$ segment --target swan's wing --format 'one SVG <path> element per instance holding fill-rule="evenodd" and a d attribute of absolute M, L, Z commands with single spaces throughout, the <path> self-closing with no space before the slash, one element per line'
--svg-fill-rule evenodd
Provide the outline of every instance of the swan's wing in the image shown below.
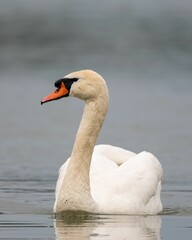
<path fill-rule="evenodd" d="M 130 151 L 126 150 L 122 148 L 109 145 L 96 145 L 94 149 L 94 151 L 93 155 L 96 154 L 98 154 L 104 156 L 111 161 L 112 161 L 118 165 L 120 165 L 122 164 L 134 156 L 136 156 L 136 154 Z"/>
<path fill-rule="evenodd" d="M 126 189 L 127 188 L 131 189 L 135 194 L 139 196 L 143 195 L 143 197 L 146 193 L 149 197 L 155 194 L 158 183 L 163 180 L 163 171 L 160 163 L 154 155 L 150 153 L 146 152 L 141 152 L 132 158 L 128 161 L 122 164 L 118 169 L 115 174 L 117 178 L 121 176 L 121 185 L 119 181 L 119 183 L 117 183 L 123 187 L 122 191 Z"/>
<path fill-rule="evenodd" d="M 118 213 L 141 213 L 141 212 L 145 213 L 154 214 L 159 212 L 162 210 L 162 206 L 160 198 L 160 192 L 163 173 L 161 165 L 154 155 L 146 152 L 142 152 L 142 153 L 135 155 L 129 159 L 119 166 L 113 167 L 114 168 L 105 166 L 104 171 L 98 172 L 90 176 L 91 184 L 91 191 L 94 198 L 105 211 L 112 212 L 116 211 Z M 102 156 L 102 157 L 104 161 L 105 156 Z"/>
<path fill-rule="evenodd" d="M 57 200 L 57 198 L 58 194 L 63 181 L 64 177 L 66 173 L 67 168 L 69 160 L 71 159 L 69 158 L 68 158 L 65 163 L 61 166 L 59 170 L 59 174 L 56 185 L 55 196 Z"/>
<path fill-rule="evenodd" d="M 135 212 L 139 211 L 139 212 L 143 211 L 144 213 L 151 214 L 155 214 L 162 211 L 162 205 L 160 197 L 161 185 L 163 178 L 163 171 L 160 163 L 156 157 L 152 154 L 147 152 L 142 152 L 137 155 L 131 159 L 120 166 L 114 175 L 114 178 L 118 179 L 117 184 L 113 184 L 112 190 L 112 194 L 118 196 L 116 200 L 117 202 L 121 199 L 124 199 L 122 203 L 125 207 L 128 202 L 129 207 L 133 209 L 135 208 Z M 126 199 L 130 199 L 127 202 Z"/>

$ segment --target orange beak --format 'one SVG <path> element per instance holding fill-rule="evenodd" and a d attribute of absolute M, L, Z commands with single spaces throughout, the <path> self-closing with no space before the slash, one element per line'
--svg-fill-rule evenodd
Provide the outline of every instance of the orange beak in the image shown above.
<path fill-rule="evenodd" d="M 41 105 L 45 103 L 46 102 L 47 102 L 59 99 L 65 96 L 68 96 L 69 92 L 66 87 L 64 83 L 62 81 L 60 88 L 57 89 L 47 96 L 42 99 L 41 104 Z"/>

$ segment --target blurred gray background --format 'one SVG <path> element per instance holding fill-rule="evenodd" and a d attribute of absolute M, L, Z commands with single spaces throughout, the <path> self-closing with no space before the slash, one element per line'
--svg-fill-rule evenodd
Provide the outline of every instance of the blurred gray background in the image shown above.
<path fill-rule="evenodd" d="M 169 77 L 173 78 L 179 74 L 182 78 L 191 78 L 192 52 L 192 2 L 188 0 L 181 1 L 177 0 L 156 1 L 148 0 L 141 1 L 137 0 L 124 0 L 114 1 L 110 0 L 100 1 L 102 0 L 94 1 L 85 0 L 81 1 L 73 0 L 35 0 L 31 1 L 27 0 L 0 0 L 0 67 L 1 73 L 12 70 L 23 71 L 43 69 L 49 70 L 51 65 L 53 65 L 51 71 L 56 68 L 61 69 L 65 72 L 69 70 L 88 68 L 92 68 L 102 72 L 122 71 L 123 73 L 132 74 L 144 78 L 148 77 L 161 79 Z"/>

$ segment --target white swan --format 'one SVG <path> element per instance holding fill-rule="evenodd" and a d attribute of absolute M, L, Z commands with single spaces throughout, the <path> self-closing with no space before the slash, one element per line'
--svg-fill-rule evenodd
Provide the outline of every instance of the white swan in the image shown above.
<path fill-rule="evenodd" d="M 54 212 L 57 213 L 70 210 L 107 214 L 159 214 L 162 210 L 162 205 L 160 197 L 161 185 L 163 174 L 162 168 L 160 163 L 151 153 L 143 152 L 136 154 L 118 147 L 107 145 L 101 145 L 95 146 L 96 140 L 104 120 L 108 106 L 108 92 L 106 84 L 103 78 L 98 74 L 91 70 L 84 70 L 69 74 L 55 83 L 57 89 L 41 101 L 42 104 L 46 102 L 69 96 L 73 96 L 81 99 L 85 101 L 85 106 L 83 116 L 76 137 L 71 156 L 60 168 L 56 189 L 56 198 L 54 206 Z"/>

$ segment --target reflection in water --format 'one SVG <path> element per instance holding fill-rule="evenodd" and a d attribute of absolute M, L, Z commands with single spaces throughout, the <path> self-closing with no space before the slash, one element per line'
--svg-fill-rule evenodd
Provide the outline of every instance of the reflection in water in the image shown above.
<path fill-rule="evenodd" d="M 56 239 L 74 239 L 72 240 L 79 239 L 77 240 L 86 239 L 97 239 L 101 238 L 103 240 L 108 239 L 112 240 L 115 239 L 152 240 L 160 240 L 161 216 L 139 216 L 117 215 L 102 215 L 72 214 L 67 214 L 61 218 L 55 220 L 54 226 L 55 226 Z"/>

